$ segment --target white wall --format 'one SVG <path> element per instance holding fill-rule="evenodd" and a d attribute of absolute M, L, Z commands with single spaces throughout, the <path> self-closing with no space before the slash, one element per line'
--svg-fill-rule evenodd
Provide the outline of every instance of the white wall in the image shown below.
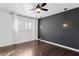
<path fill-rule="evenodd" d="M 36 20 L 33 18 L 24 17 L 18 16 L 17 18 L 19 22 L 19 28 L 17 32 L 16 33 L 16 42 L 19 43 L 24 42 L 31 41 L 36 39 L 36 28 L 37 30 L 36 25 Z M 30 30 L 25 30 L 25 22 L 32 22 L 32 29 Z"/>
<path fill-rule="evenodd" d="M 12 35 L 13 29 L 13 17 L 7 12 L 0 10 L 0 47 L 8 45 L 13 44 L 13 39 Z"/>
<path fill-rule="evenodd" d="M 36 38 L 37 31 L 37 27 L 36 25 L 37 23 L 36 24 L 37 20 L 30 18 L 26 17 L 26 18 L 18 16 L 19 17 L 15 17 L 15 15 L 12 15 L 5 11 L 0 10 L 0 47 L 1 47 L 14 44 L 25 42 L 35 40 Z M 32 29 L 31 31 L 22 30 L 21 26 L 24 26 L 24 22 L 27 21 L 32 21 L 33 22 Z M 15 26 L 15 19 L 18 19 L 20 23 L 19 25 L 19 29 L 16 33 L 14 26 Z"/>

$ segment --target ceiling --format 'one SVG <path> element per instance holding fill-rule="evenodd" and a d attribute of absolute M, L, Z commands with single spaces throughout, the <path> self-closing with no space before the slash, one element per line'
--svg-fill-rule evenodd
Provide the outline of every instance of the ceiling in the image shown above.
<path fill-rule="evenodd" d="M 65 11 L 64 8 L 68 8 L 68 10 L 78 7 L 79 7 L 79 3 L 47 3 L 47 5 L 43 8 L 47 8 L 49 10 L 47 12 L 43 11 L 42 10 L 39 14 L 34 10 L 30 10 L 33 8 L 34 8 L 37 3 L 0 3 L 0 9 L 4 10 L 8 10 L 17 12 L 18 13 L 26 16 L 38 18 L 43 17 L 49 16 L 54 14 L 59 13 Z"/>

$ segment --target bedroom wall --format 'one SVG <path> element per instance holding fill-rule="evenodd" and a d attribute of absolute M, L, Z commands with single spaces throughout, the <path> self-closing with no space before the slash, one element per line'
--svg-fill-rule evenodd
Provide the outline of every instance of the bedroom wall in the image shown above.
<path fill-rule="evenodd" d="M 77 8 L 63 12 L 53 15 L 43 18 L 39 19 L 38 24 L 38 38 L 44 40 L 52 42 L 66 46 L 77 49 L 79 49 L 79 45 L 78 47 L 79 43 L 79 8 Z"/>
<path fill-rule="evenodd" d="M 14 14 L 9 14 L 9 11 L 5 10 L 7 11 L 3 10 L 0 9 L 0 47 L 6 46 L 19 43 L 26 42 L 34 40 L 36 40 L 37 36 L 36 38 L 37 30 L 37 28 L 36 23 L 37 25 L 37 20 L 34 18 L 25 17 L 17 16 Z M 31 30 L 25 30 L 24 22 L 25 23 L 27 21 L 32 22 Z M 18 21 L 17 22 L 17 20 L 18 20 Z M 18 29 L 18 30 L 17 31 L 17 29 Z"/>
<path fill-rule="evenodd" d="M 14 39 L 12 35 L 14 34 L 12 34 L 13 32 L 13 15 L 12 17 L 9 13 L 2 10 L 0 10 L 0 47 L 9 45 L 13 44 L 13 41 Z"/>
<path fill-rule="evenodd" d="M 24 17 L 18 16 L 17 18 L 19 22 L 18 32 L 17 30 L 16 34 L 16 38 L 15 42 L 19 43 L 24 42 L 35 40 L 36 40 L 36 29 L 37 31 L 36 22 L 37 20 L 34 18 Z M 31 29 L 26 29 L 25 28 L 25 22 L 31 22 Z M 28 28 L 28 24 L 27 23 L 27 28 Z"/>

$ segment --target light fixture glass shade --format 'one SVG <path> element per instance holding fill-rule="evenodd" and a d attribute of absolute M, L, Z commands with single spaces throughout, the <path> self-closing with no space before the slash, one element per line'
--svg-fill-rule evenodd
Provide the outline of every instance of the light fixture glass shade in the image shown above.
<path fill-rule="evenodd" d="M 39 8 L 37 8 L 36 11 L 39 12 L 42 10 Z"/>

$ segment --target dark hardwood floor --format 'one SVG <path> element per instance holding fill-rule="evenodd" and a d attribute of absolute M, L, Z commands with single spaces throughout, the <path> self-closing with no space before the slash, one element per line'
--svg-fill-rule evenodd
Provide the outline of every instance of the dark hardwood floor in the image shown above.
<path fill-rule="evenodd" d="M 33 40 L 35 41 L 26 42 L 18 44 L 13 45 L 0 48 L 0 55 L 3 56 L 79 56 L 79 53 L 78 53 L 74 51 L 70 51 L 70 50 L 59 47 L 58 47 L 54 45 L 48 44 L 44 42 L 37 40 Z"/>

